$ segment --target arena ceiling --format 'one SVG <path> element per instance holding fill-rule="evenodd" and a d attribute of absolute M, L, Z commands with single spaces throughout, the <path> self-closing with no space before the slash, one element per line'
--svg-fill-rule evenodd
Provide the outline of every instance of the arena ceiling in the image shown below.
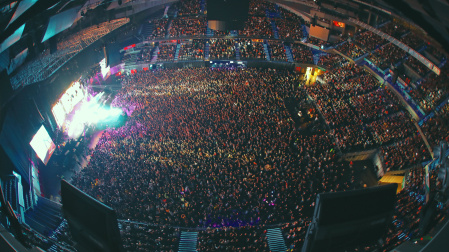
<path fill-rule="evenodd" d="M 21 0 L 17 1 L 9 0 L 0 0 L 0 8 L 2 12 L 0 20 L 0 30 L 2 31 L 0 34 L 0 41 L 3 41 L 14 33 L 14 31 L 24 24 L 27 24 L 26 31 L 31 31 L 37 29 L 53 15 L 74 6 L 82 4 L 88 0 L 76 0 L 72 1 L 68 0 Z M 29 7 L 23 13 L 10 23 L 14 14 L 22 2 L 31 2 Z"/>

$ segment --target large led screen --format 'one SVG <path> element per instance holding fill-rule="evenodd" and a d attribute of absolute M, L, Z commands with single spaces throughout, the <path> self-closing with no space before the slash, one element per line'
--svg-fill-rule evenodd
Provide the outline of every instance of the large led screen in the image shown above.
<path fill-rule="evenodd" d="M 84 91 L 82 85 L 78 82 L 74 82 L 65 92 L 61 97 L 57 103 L 52 107 L 52 112 L 57 123 L 59 127 L 62 127 L 68 114 L 72 112 L 75 106 L 81 101 L 82 101 L 85 96 Z"/>
<path fill-rule="evenodd" d="M 46 130 L 44 126 L 42 125 L 38 131 L 33 137 L 30 143 L 30 144 L 37 155 L 45 165 L 47 164 L 56 147 Z"/>
<path fill-rule="evenodd" d="M 106 60 L 104 57 L 103 60 L 101 60 L 99 64 L 101 68 L 101 73 L 104 80 L 105 78 L 109 73 L 110 69 L 110 67 L 108 66 L 106 66 Z"/>

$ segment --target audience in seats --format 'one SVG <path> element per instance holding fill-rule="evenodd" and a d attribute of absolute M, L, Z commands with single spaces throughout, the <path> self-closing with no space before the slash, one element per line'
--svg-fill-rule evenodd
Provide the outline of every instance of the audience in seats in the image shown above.
<path fill-rule="evenodd" d="M 209 40 L 210 48 L 210 52 L 209 50 L 210 58 L 211 59 L 235 59 L 236 55 L 235 54 L 235 45 L 236 47 L 234 40 L 230 39 L 211 39 Z"/>
<path fill-rule="evenodd" d="M 198 37 L 205 36 L 206 32 L 207 25 L 207 21 L 205 17 L 193 18 L 195 17 L 183 17 L 181 18 L 177 18 L 173 20 L 169 31 L 170 37 L 175 37 L 175 38 L 179 37 L 192 36 Z"/>
<path fill-rule="evenodd" d="M 253 42 L 253 40 L 249 39 L 241 39 L 236 43 L 238 43 L 240 55 L 241 59 L 249 59 L 264 60 L 267 58 L 266 57 L 263 45 L 261 42 Z"/>
<path fill-rule="evenodd" d="M 269 51 L 270 55 L 272 61 L 287 61 L 287 58 L 284 46 L 282 43 L 278 43 L 277 41 L 269 41 L 268 46 Z"/>
<path fill-rule="evenodd" d="M 242 36 L 258 38 L 274 38 L 273 31 L 271 25 L 266 17 L 258 17 L 250 16 L 246 22 L 243 30 L 238 32 L 240 36 Z"/>
<path fill-rule="evenodd" d="M 193 39 L 192 41 L 186 42 L 181 44 L 179 55 L 179 60 L 200 60 L 204 59 L 204 40 Z"/>
<path fill-rule="evenodd" d="M 310 48 L 301 44 L 297 43 L 291 45 L 291 48 L 295 63 L 296 62 L 307 63 L 312 64 L 314 63 L 313 56 L 313 54 Z"/>
<path fill-rule="evenodd" d="M 159 48 L 159 51 L 157 56 L 157 60 L 162 62 L 163 61 L 173 61 L 174 59 L 175 54 L 176 50 L 176 44 L 160 44 L 158 48 Z"/>

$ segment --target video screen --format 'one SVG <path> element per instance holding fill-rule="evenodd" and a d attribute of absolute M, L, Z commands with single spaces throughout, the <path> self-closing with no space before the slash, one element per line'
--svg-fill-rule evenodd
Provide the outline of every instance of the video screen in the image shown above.
<path fill-rule="evenodd" d="M 99 64 L 101 68 L 101 73 L 104 80 L 105 78 L 109 74 L 110 68 L 109 66 L 106 66 L 106 60 L 105 58 L 99 62 Z"/>
<path fill-rule="evenodd" d="M 42 125 L 35 135 L 33 137 L 30 143 L 30 144 L 37 155 L 46 166 L 48 162 L 56 147 L 49 135 L 44 126 Z"/>

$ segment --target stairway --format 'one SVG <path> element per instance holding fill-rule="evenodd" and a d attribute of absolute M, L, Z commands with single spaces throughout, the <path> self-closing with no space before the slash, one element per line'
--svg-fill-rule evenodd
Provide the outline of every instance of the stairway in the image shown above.
<path fill-rule="evenodd" d="M 266 56 L 266 60 L 268 61 L 271 61 L 270 55 L 267 42 L 268 41 L 264 40 L 263 47 L 264 47 L 264 51 Z"/>
<path fill-rule="evenodd" d="M 208 27 L 207 26 L 206 36 L 209 37 L 213 37 L 214 35 L 214 31 Z"/>
<path fill-rule="evenodd" d="M 308 37 L 307 26 L 303 24 L 302 26 L 303 38 L 303 39 L 307 39 Z"/>
<path fill-rule="evenodd" d="M 180 239 L 178 252 L 196 252 L 197 250 L 197 244 L 198 236 L 198 232 L 186 232 L 182 231 L 181 233 L 181 237 Z"/>
<path fill-rule="evenodd" d="M 174 61 L 177 62 L 179 58 L 180 48 L 181 48 L 181 44 L 177 44 L 176 49 L 175 55 L 174 57 Z"/>
<path fill-rule="evenodd" d="M 40 196 L 36 205 L 33 210 L 30 210 L 25 213 L 25 222 L 32 228 L 38 232 L 44 235 L 48 235 L 58 227 L 62 221 L 62 216 L 61 205 Z"/>
<path fill-rule="evenodd" d="M 158 42 L 154 48 L 153 48 L 151 56 L 151 60 L 150 60 L 149 64 L 155 64 L 157 61 L 159 50 L 159 44 Z"/>
<path fill-rule="evenodd" d="M 172 26 L 173 19 L 171 18 L 170 18 L 167 23 L 165 34 L 165 39 L 169 39 L 170 37 L 170 30 Z"/>
<path fill-rule="evenodd" d="M 204 14 L 204 13 L 206 10 L 206 0 L 201 0 L 200 3 L 200 13 Z"/>
<path fill-rule="evenodd" d="M 322 51 L 314 49 L 312 49 L 313 59 L 315 65 L 317 65 L 318 64 L 321 57 L 322 56 L 326 56 L 327 54 L 328 53 L 323 53 Z"/>
<path fill-rule="evenodd" d="M 242 59 L 240 57 L 240 52 L 239 45 L 236 41 L 235 45 L 235 49 L 236 59 L 238 60 Z"/>
<path fill-rule="evenodd" d="M 293 58 L 292 50 L 290 46 L 286 44 L 284 44 L 284 47 L 288 61 L 289 62 L 294 62 L 294 56 Z"/>
<path fill-rule="evenodd" d="M 284 239 L 280 228 L 276 228 L 272 229 L 267 229 L 267 234 L 266 232 L 269 247 L 271 252 L 283 252 L 287 251 L 287 247 L 286 247 Z"/>
<path fill-rule="evenodd" d="M 15 183 L 16 185 L 16 180 L 14 176 L 8 176 L 8 178 L 4 180 L 3 181 L 2 188 L 4 196 L 6 201 L 10 203 L 11 207 L 15 210 L 17 210 L 17 205 L 16 188 Z"/>
<path fill-rule="evenodd" d="M 210 56 L 209 54 L 210 46 L 209 41 L 206 41 L 204 53 L 204 56 L 206 60 L 209 60 Z"/>
<path fill-rule="evenodd" d="M 274 20 L 272 18 L 271 23 L 271 25 L 274 36 L 275 39 L 279 39 L 279 35 L 277 27 Z"/>
<path fill-rule="evenodd" d="M 152 33 L 154 28 L 154 24 L 153 23 L 149 23 L 149 21 L 147 21 L 143 24 L 141 34 L 143 36 L 144 40 L 148 40 L 150 37 Z"/>
<path fill-rule="evenodd" d="M 60 250 L 60 248 L 54 244 L 47 250 L 50 252 L 59 252 Z"/>

